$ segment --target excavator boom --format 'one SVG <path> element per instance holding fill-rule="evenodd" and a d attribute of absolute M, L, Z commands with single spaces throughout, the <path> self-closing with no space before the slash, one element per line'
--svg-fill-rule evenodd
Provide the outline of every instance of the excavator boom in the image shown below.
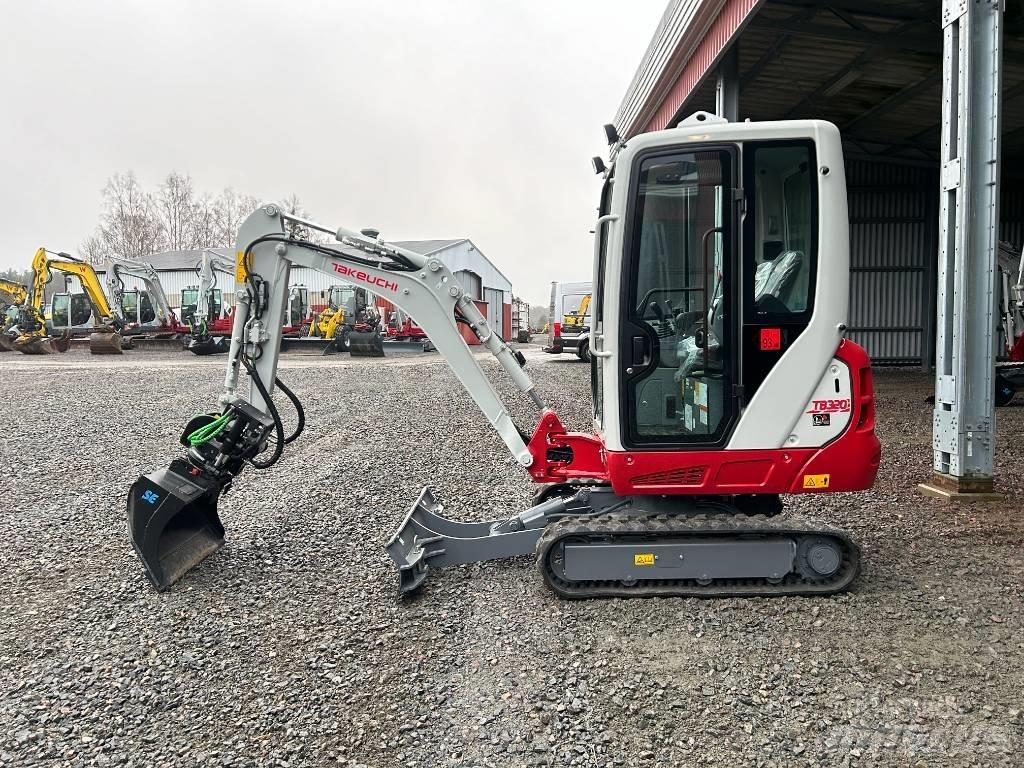
<path fill-rule="evenodd" d="M 211 249 L 204 249 L 201 259 L 197 267 L 199 278 L 198 292 L 195 311 L 191 325 L 191 332 L 185 343 L 185 348 L 194 354 L 203 356 L 227 351 L 227 340 L 223 337 L 215 337 L 209 333 L 211 299 L 217 283 L 216 272 L 235 275 L 235 264 L 228 258 Z"/>
<path fill-rule="evenodd" d="M 170 467 L 141 477 L 133 486 L 128 497 L 128 525 L 133 544 L 156 588 L 164 589 L 223 544 L 223 528 L 215 510 L 218 497 L 248 462 L 265 469 L 278 460 L 286 444 L 297 437 L 304 421 L 299 401 L 276 376 L 287 301 L 289 269 L 294 265 L 337 276 L 385 297 L 417 319 L 520 465 L 530 467 L 535 458 L 496 391 L 457 330 L 456 317 L 469 325 L 512 380 L 543 414 L 547 409 L 522 367 L 523 361 L 493 330 L 443 262 L 343 228 L 336 230 L 285 214 L 279 205 L 267 204 L 250 216 L 238 231 L 235 317 L 220 412 L 194 418 L 186 427 L 181 443 L 188 448 L 186 460 L 176 460 Z M 279 387 L 298 409 L 300 426 L 294 435 L 286 436 L 272 394 Z M 334 234 L 341 247 L 328 247 L 297 239 L 286 233 L 289 221 Z M 248 392 L 240 392 L 240 374 L 243 369 L 249 374 Z"/>

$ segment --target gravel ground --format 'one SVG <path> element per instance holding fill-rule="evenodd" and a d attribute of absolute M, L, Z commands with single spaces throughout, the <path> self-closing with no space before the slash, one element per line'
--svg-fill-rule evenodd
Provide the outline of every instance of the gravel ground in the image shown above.
<path fill-rule="evenodd" d="M 148 351 L 99 360 L 74 351 L 59 358 L 0 357 L 8 437 L 0 445 L 3 513 L 0 517 L 0 765 L 267 766 L 776 765 L 1022 766 L 1022 629 L 1024 445 L 1009 438 L 1021 433 L 1024 406 L 1000 409 L 999 482 L 1007 503 L 952 507 L 919 497 L 913 486 L 930 472 L 930 407 L 922 403 L 930 380 L 916 372 L 882 371 L 877 374 L 883 469 L 872 493 L 795 499 L 792 505 L 847 527 L 864 548 L 865 569 L 853 593 L 831 598 L 561 602 L 545 591 L 529 558 L 436 572 L 419 599 L 402 602 L 383 545 L 423 484 L 437 487 L 451 514 L 467 519 L 512 513 L 528 503 L 532 488 L 437 356 L 369 360 L 285 358 L 281 374 L 307 404 L 308 430 L 272 471 L 247 471 L 220 507 L 230 543 L 166 595 L 152 592 L 125 536 L 123 498 L 135 476 L 169 462 L 185 418 L 215 402 L 222 363 Z M 568 358 L 547 358 L 533 350 L 529 370 L 570 428 L 586 429 L 589 407 L 587 368 Z"/>

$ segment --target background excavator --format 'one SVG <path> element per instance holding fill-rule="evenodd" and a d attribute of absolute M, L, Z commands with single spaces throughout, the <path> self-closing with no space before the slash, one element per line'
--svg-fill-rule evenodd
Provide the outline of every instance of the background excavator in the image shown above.
<path fill-rule="evenodd" d="M 121 322 L 123 335 L 147 334 L 156 337 L 188 333 L 190 329 L 181 323 L 171 307 L 156 269 L 148 262 L 111 256 L 105 264 L 105 280 L 111 307 Z M 125 288 L 124 276 L 131 276 L 141 280 L 145 286 L 145 290 Z"/>
<path fill-rule="evenodd" d="M 543 350 L 549 354 L 575 353 L 580 360 L 589 362 L 592 290 L 592 281 L 579 282 L 552 283 L 551 300 L 549 308 L 550 320 L 549 326 L 545 330 L 548 335 L 548 343 Z"/>
<path fill-rule="evenodd" d="M 52 279 L 54 271 L 78 278 L 95 316 L 99 323 L 89 337 L 89 349 L 92 354 L 118 354 L 122 352 L 119 320 L 111 310 L 96 273 L 92 266 L 63 252 L 52 252 L 39 247 L 32 261 L 33 281 L 28 301 L 23 305 L 18 322 L 19 334 L 13 343 L 13 348 L 25 354 L 45 354 L 67 351 L 70 345 L 69 331 L 56 338 L 48 336 L 45 317 L 42 310 L 46 287 Z"/>
<path fill-rule="evenodd" d="M 0 352 L 13 351 L 13 342 L 18 334 L 16 328 L 20 315 L 22 306 L 26 303 L 28 296 L 28 288 L 20 283 L 0 278 Z M 13 335 L 10 330 L 15 327 Z"/>
<path fill-rule="evenodd" d="M 163 590 L 225 542 L 217 501 L 246 467 L 271 468 L 304 428 L 300 399 L 278 378 L 281 317 L 287 301 L 289 268 L 294 265 L 340 276 L 384 297 L 415 317 L 518 463 L 542 489 L 529 510 L 481 523 L 450 520 L 430 490 L 424 488 L 387 545 L 403 594 L 418 590 L 436 567 L 534 553 L 543 581 L 562 597 L 821 595 L 846 590 L 860 571 L 860 550 L 846 533 L 820 521 L 783 511 L 781 495 L 857 491 L 872 487 L 880 462 L 870 362 L 863 348 L 848 340 L 849 234 L 841 137 L 834 125 L 822 121 L 734 122 L 699 112 L 673 129 L 640 135 L 623 144 L 608 126 L 615 163 L 594 163 L 605 178 L 595 230 L 592 348 L 593 432 L 569 433 L 536 390 L 516 353 L 495 334 L 453 274 L 441 261 L 344 228 L 335 230 L 286 214 L 280 205 L 264 205 L 239 228 L 235 323 L 218 410 L 192 418 L 182 434 L 186 455 L 134 482 L 127 499 L 128 532 L 153 584 Z M 520 429 L 458 331 L 460 321 L 472 329 L 506 375 L 539 411 L 532 434 Z M 333 235 L 342 247 L 328 247 L 288 234 L 292 223 Z M 280 389 L 297 413 L 297 427 L 287 434 L 272 393 Z"/>
<path fill-rule="evenodd" d="M 380 317 L 366 289 L 347 284 L 340 284 L 329 287 L 327 307 L 311 322 L 308 336 L 332 340 L 336 342 L 324 352 L 349 352 L 352 356 L 375 357 L 384 357 L 384 351 L 380 334 Z"/>
<path fill-rule="evenodd" d="M 235 266 L 231 259 L 207 248 L 203 253 L 200 261 L 196 268 L 199 278 L 199 283 L 196 289 L 194 308 L 191 301 L 186 305 L 183 291 L 182 303 L 183 317 L 190 326 L 190 336 L 185 340 L 184 348 L 196 355 L 208 355 L 226 352 L 232 327 L 232 317 L 220 319 L 221 301 L 221 292 L 216 287 L 216 271 L 234 275 Z M 185 306 L 190 308 L 186 314 Z"/>

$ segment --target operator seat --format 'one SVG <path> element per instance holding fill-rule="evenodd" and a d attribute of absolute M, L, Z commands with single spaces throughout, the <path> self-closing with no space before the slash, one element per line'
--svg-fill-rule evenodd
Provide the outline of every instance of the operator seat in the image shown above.
<path fill-rule="evenodd" d="M 802 292 L 798 290 L 801 285 L 804 269 L 804 256 L 802 252 L 789 250 L 769 261 L 765 261 L 757 267 L 755 274 L 755 305 L 760 310 L 770 312 L 799 312 L 804 310 L 805 306 L 796 306 L 803 303 L 800 295 L 806 296 L 806 289 Z"/>

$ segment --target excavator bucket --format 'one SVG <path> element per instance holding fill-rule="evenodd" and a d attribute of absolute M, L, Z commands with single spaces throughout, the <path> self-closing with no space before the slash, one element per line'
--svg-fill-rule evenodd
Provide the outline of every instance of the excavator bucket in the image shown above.
<path fill-rule="evenodd" d="M 89 339 L 89 349 L 91 354 L 97 355 L 122 354 L 122 338 L 120 332 L 102 330 L 90 334 Z"/>
<path fill-rule="evenodd" d="M 221 483 L 204 475 L 184 460 L 175 459 L 169 467 L 140 477 L 129 491 L 127 514 L 129 534 L 134 548 L 142 562 L 153 585 L 160 591 L 165 590 L 192 569 L 223 546 L 225 532 L 217 513 L 217 503 L 221 490 Z"/>
<path fill-rule="evenodd" d="M 184 348 L 196 355 L 203 356 L 229 352 L 230 338 L 209 336 L 199 337 L 192 336 L 187 338 L 184 343 Z"/>
<path fill-rule="evenodd" d="M 347 346 L 351 356 L 370 357 L 384 357 L 385 353 L 380 335 L 376 331 L 364 332 L 352 330 L 347 335 Z"/>
<path fill-rule="evenodd" d="M 13 348 L 24 354 L 37 355 L 60 353 L 66 353 L 70 347 L 70 334 L 65 334 L 59 337 L 51 338 L 41 335 L 29 334 L 16 338 L 13 343 Z"/>
<path fill-rule="evenodd" d="M 8 333 L 0 333 L 0 352 L 15 351 L 14 342 L 15 337 L 13 337 Z"/>

